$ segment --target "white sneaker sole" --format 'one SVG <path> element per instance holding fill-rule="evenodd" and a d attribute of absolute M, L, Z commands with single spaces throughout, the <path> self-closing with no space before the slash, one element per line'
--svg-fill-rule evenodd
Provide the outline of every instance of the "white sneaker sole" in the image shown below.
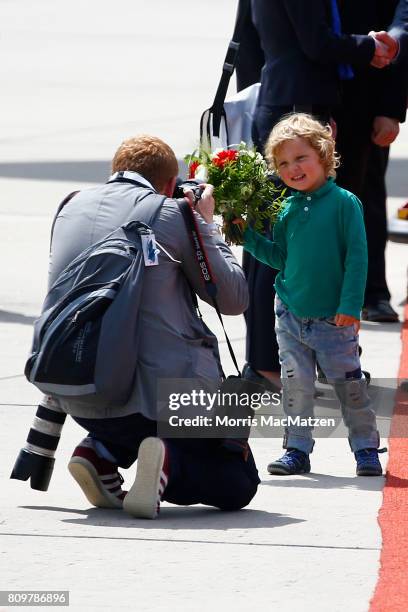
<path fill-rule="evenodd" d="M 144 439 L 139 448 L 136 477 L 134 483 L 128 492 L 123 503 L 123 509 L 132 516 L 139 518 L 154 519 L 157 515 L 157 510 L 158 494 L 160 483 L 160 477 L 165 457 L 165 447 L 163 442 L 158 438 L 151 437 Z"/>
<path fill-rule="evenodd" d="M 96 507 L 112 509 L 118 509 L 122 508 L 122 502 L 114 495 L 107 492 L 101 485 L 97 472 L 92 463 L 81 457 L 72 457 L 68 465 L 68 470 L 79 485 L 90 503 Z"/>

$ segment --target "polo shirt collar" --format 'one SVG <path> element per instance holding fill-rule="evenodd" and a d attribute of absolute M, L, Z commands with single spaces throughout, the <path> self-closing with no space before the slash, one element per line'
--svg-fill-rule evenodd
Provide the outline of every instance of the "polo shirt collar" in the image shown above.
<path fill-rule="evenodd" d="M 335 187 L 334 177 L 329 177 L 325 183 L 318 189 L 312 192 L 305 192 L 295 191 L 292 197 L 296 198 L 301 198 L 301 199 L 305 198 L 312 199 L 319 198 L 326 195 L 328 193 Z"/>

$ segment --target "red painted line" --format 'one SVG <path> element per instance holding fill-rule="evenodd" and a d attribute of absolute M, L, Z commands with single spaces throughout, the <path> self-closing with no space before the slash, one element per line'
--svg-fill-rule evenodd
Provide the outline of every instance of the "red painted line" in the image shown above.
<path fill-rule="evenodd" d="M 404 322 L 402 330 L 402 352 L 398 377 L 400 382 L 405 381 L 397 390 L 389 443 L 389 460 L 387 468 L 386 482 L 383 495 L 383 502 L 378 519 L 382 533 L 383 543 L 381 555 L 379 576 L 374 595 L 370 603 L 370 612 L 407 612 L 408 608 L 408 387 L 408 304 L 404 311 Z"/>

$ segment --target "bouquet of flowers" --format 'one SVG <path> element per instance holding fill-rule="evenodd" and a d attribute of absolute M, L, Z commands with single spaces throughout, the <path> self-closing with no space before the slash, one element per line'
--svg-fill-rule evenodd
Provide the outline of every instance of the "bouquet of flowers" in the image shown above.
<path fill-rule="evenodd" d="M 223 217 L 223 232 L 228 243 L 238 245 L 243 243 L 243 233 L 249 223 L 256 230 L 262 231 L 266 221 L 273 224 L 282 208 L 285 197 L 286 188 L 277 186 L 271 179 L 266 163 L 261 154 L 249 148 L 243 142 L 235 149 L 219 149 L 212 153 L 201 151 L 199 155 L 192 154 L 184 157 L 189 169 L 189 179 L 195 178 L 214 185 L 215 214 Z"/>

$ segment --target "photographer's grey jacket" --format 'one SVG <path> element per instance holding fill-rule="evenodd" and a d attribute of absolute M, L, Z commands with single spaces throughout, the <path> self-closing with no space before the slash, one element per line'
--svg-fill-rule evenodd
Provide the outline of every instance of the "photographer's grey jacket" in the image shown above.
<path fill-rule="evenodd" d="M 218 352 L 215 336 L 204 327 L 195 310 L 191 290 L 203 300 L 210 303 L 183 218 L 175 200 L 166 197 L 155 222 L 154 229 L 159 250 L 159 265 L 146 268 L 143 292 L 140 328 L 141 358 L 137 368 L 133 393 L 126 406 L 103 411 L 82 406 L 80 402 L 67 402 L 60 400 L 63 410 L 75 416 L 94 418 L 105 418 L 140 413 L 151 419 L 156 419 L 156 395 L 157 381 L 161 378 L 219 377 L 219 367 L 213 351 Z M 140 218 L 135 199 L 146 191 L 155 192 L 151 185 L 136 173 L 126 173 L 147 186 L 141 187 L 126 183 L 109 183 L 81 191 L 68 202 L 58 215 L 54 226 L 50 257 L 49 286 L 53 283 L 63 269 L 83 250 L 125 222 Z M 228 315 L 239 315 L 247 309 L 248 291 L 243 271 L 229 248 L 219 235 L 212 235 L 209 227 L 199 215 L 195 212 L 209 262 L 218 287 L 217 301 L 221 312 Z"/>

